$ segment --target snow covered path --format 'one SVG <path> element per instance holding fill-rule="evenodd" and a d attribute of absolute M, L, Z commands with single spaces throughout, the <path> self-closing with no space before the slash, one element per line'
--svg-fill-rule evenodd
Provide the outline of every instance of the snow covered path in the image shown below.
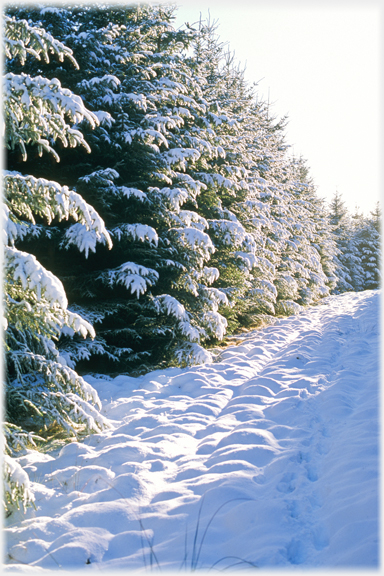
<path fill-rule="evenodd" d="M 329 297 L 318 306 L 241 337 L 241 344 L 225 349 L 217 363 L 184 369 L 171 368 L 138 378 L 120 376 L 112 380 L 86 378 L 97 390 L 114 428 L 104 434 L 94 435 L 82 443 L 71 443 L 57 452 L 44 455 L 31 451 L 18 459 L 31 476 L 38 509 L 8 520 L 7 537 L 10 559 L 7 571 L 26 570 L 25 563 L 43 569 L 141 569 L 152 562 L 166 569 L 221 568 L 232 565 L 237 569 L 257 567 L 344 568 L 378 567 L 379 544 L 378 515 L 379 291 L 369 291 Z"/>

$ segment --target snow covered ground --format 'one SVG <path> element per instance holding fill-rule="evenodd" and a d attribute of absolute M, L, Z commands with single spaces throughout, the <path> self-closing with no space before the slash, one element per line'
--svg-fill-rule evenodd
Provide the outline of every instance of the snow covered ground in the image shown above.
<path fill-rule="evenodd" d="M 378 568 L 379 556 L 378 450 L 379 374 L 379 291 L 368 291 L 329 297 L 318 306 L 238 338 L 241 344 L 224 349 L 216 363 L 184 369 L 172 368 L 133 378 L 121 375 L 112 380 L 86 377 L 102 398 L 105 415 L 112 420 L 113 429 L 45 455 L 31 451 L 17 459 L 31 476 L 37 509 L 9 518 L 6 531 L 9 572 L 18 571 L 70 569 L 100 570 L 156 568 L 158 563 L 162 569 L 225 568 L 316 568 Z"/>

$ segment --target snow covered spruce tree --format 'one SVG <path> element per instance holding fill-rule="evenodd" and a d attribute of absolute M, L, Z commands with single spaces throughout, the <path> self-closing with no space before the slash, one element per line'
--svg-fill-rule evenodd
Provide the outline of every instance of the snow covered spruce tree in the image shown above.
<path fill-rule="evenodd" d="M 328 294 L 335 282 L 333 256 L 335 247 L 324 207 L 318 199 L 303 160 L 288 159 L 284 133 L 286 123 L 284 118 L 278 121 L 270 116 L 268 104 L 257 100 L 257 95 L 245 82 L 243 70 L 234 64 L 233 57 L 220 42 L 215 32 L 215 23 L 199 21 L 199 33 L 194 44 L 195 52 L 193 65 L 205 76 L 204 97 L 216 112 L 216 131 L 220 136 L 225 155 L 219 166 L 210 167 L 221 174 L 223 185 L 218 195 L 226 211 L 227 222 L 221 221 L 219 225 L 237 227 L 237 238 L 247 237 L 247 249 L 237 246 L 235 241 L 230 242 L 225 256 L 217 250 L 211 261 L 221 258 L 224 273 L 219 263 L 220 277 L 217 283 L 222 283 L 227 276 L 229 256 L 242 260 L 243 266 L 236 299 L 236 277 L 228 275 L 227 289 L 236 305 L 227 315 L 234 323 L 248 325 L 263 313 L 289 314 L 300 309 L 299 304 L 309 304 Z M 204 181 L 212 177 L 208 171 Z"/>
<path fill-rule="evenodd" d="M 239 204 L 246 196 L 248 188 L 243 156 L 244 150 L 240 145 L 240 125 L 237 112 L 241 106 L 241 101 L 248 102 L 251 97 L 249 91 L 240 92 L 241 87 L 237 79 L 230 55 L 225 55 L 221 44 L 215 34 L 215 23 L 201 21 L 195 29 L 189 26 L 188 30 L 193 31 L 192 42 L 193 53 L 186 61 L 194 77 L 199 80 L 205 109 L 205 113 L 196 119 L 193 135 L 196 142 L 199 136 L 203 145 L 199 162 L 187 165 L 187 173 L 195 180 L 203 183 L 196 210 L 208 223 L 207 232 L 215 249 L 209 264 L 218 271 L 215 285 L 226 298 L 221 297 L 224 305 L 221 311 L 229 323 L 228 328 L 230 333 L 238 324 L 237 318 L 243 307 L 244 297 L 249 287 L 249 271 L 254 266 L 256 244 L 253 237 L 243 225 L 239 216 L 240 211 Z M 235 110 L 233 104 L 236 92 L 238 110 Z M 210 150 L 219 151 L 212 154 Z"/>
<path fill-rule="evenodd" d="M 62 333 L 78 333 L 85 337 L 94 335 L 94 328 L 79 315 L 67 310 L 67 299 L 61 281 L 39 263 L 35 256 L 20 249 L 19 244 L 22 239 L 39 236 L 44 225 L 70 219 L 77 221 L 67 229 L 64 240 L 69 245 L 73 245 L 87 256 L 89 251 L 94 250 L 97 242 L 111 246 L 111 240 L 100 216 L 79 194 L 55 182 L 7 169 L 4 174 L 4 270 L 6 383 L 5 425 L 6 451 L 11 454 L 41 438 L 61 433 L 68 437 L 100 430 L 107 424 L 99 412 L 100 404 L 96 391 L 90 386 L 68 365 L 60 354 L 55 343 Z M 89 150 L 87 143 L 76 125 L 85 119 L 93 128 L 98 124 L 98 118 L 86 108 L 80 98 L 61 86 L 59 80 L 7 72 L 4 79 L 4 100 L 5 144 L 10 151 L 19 150 L 23 162 L 36 149 L 40 157 L 45 151 L 58 162 L 59 158 L 54 146 L 57 141 L 68 147 L 82 146 Z M 71 50 L 55 39 L 43 29 L 31 26 L 25 21 L 5 16 L 4 40 L 6 56 L 11 63 L 17 59 L 22 65 L 31 57 L 48 61 L 52 54 L 60 60 L 67 58 L 72 66 L 78 67 Z M 16 494 L 22 501 L 23 495 L 14 487 L 19 472 L 5 460 L 8 489 L 5 493 L 9 505 Z"/>
<path fill-rule="evenodd" d="M 278 145 L 276 139 L 281 138 L 277 130 L 270 132 L 269 154 L 266 162 L 262 160 L 254 171 L 254 189 L 252 201 L 255 207 L 260 206 L 259 213 L 265 215 L 260 220 L 261 231 L 266 235 L 265 246 L 269 250 L 270 260 L 274 266 L 273 282 L 276 290 L 275 296 L 274 309 L 277 314 L 290 314 L 299 311 L 301 305 L 308 305 L 327 295 L 335 280 L 333 262 L 332 258 L 335 247 L 326 218 L 325 210 L 316 196 L 315 191 L 301 160 L 284 158 L 282 144 Z"/>
<path fill-rule="evenodd" d="M 356 232 L 355 239 L 357 245 L 357 249 L 360 255 L 362 272 L 363 284 L 365 290 L 379 288 L 381 280 L 381 210 L 378 202 L 375 209 L 370 212 L 370 217 L 366 218 L 363 226 L 360 225 Z"/>
<path fill-rule="evenodd" d="M 351 218 L 340 193 L 336 192 L 329 206 L 329 219 L 336 242 L 337 250 L 335 257 L 337 283 L 333 291 L 335 294 L 355 290 L 359 284 L 357 277 L 362 275 L 361 259 L 358 253 Z"/>
<path fill-rule="evenodd" d="M 283 123 L 273 126 L 267 119 L 267 109 L 264 103 L 256 101 L 253 89 L 248 87 L 244 78 L 244 70 L 235 65 L 233 57 L 220 42 L 216 33 L 216 24 L 209 22 L 199 22 L 199 32 L 195 44 L 195 64 L 205 76 L 204 97 L 210 103 L 226 158 L 217 165 L 211 167 L 212 174 L 208 173 L 205 178 L 217 183 L 220 205 L 216 206 L 216 220 L 212 224 L 213 231 L 216 227 L 225 229 L 230 240 L 224 250 L 219 251 L 212 257 L 217 263 L 221 276 L 218 281 L 227 292 L 233 306 L 225 311 L 231 327 L 251 325 L 258 322 L 262 314 L 275 314 L 277 290 L 275 284 L 277 259 L 268 246 L 268 227 L 271 223 L 268 206 L 259 200 L 257 186 L 262 182 L 264 188 L 266 180 L 261 178 L 257 168 L 268 170 L 266 163 L 275 161 L 279 147 L 285 148 L 280 141 L 275 150 L 271 144 L 269 130 L 277 132 Z M 262 160 L 268 158 L 264 166 Z"/>
<path fill-rule="evenodd" d="M 252 234 L 257 247 L 251 273 L 252 279 L 246 301 L 253 311 L 282 314 L 290 314 L 300 309 L 299 304 L 309 304 L 328 294 L 335 280 L 333 260 L 334 243 L 331 237 L 325 211 L 321 206 L 302 160 L 289 159 L 286 154 L 287 146 L 284 141 L 285 118 L 278 122 L 270 117 L 268 107 L 263 102 L 249 102 L 247 108 L 242 101 L 241 112 L 238 116 L 240 127 L 240 146 L 246 150 L 239 153 L 239 157 L 248 159 L 243 164 L 247 174 L 247 191 L 244 200 L 238 199 L 236 210 L 240 221 Z"/>
<path fill-rule="evenodd" d="M 345 206 L 340 194 L 336 192 L 329 208 L 329 217 L 337 243 L 338 253 L 335 259 L 337 270 L 338 283 L 334 291 L 338 293 L 350 290 L 358 291 L 379 288 L 381 276 L 380 269 L 381 247 L 380 237 L 381 211 L 378 203 L 375 210 L 370 213 L 370 217 L 365 217 L 356 209 L 355 214 L 351 216 Z"/>
<path fill-rule="evenodd" d="M 328 219 L 325 203 L 317 197 L 313 182 L 309 175 L 309 170 L 302 158 L 290 160 L 292 186 L 291 201 L 294 209 L 291 228 L 292 232 L 291 242 L 295 245 L 295 262 L 302 268 L 298 271 L 297 275 L 300 280 L 299 298 L 298 302 L 302 304 L 311 304 L 323 297 L 328 295 L 335 285 L 336 281 L 334 257 L 336 252 L 336 245 Z"/>

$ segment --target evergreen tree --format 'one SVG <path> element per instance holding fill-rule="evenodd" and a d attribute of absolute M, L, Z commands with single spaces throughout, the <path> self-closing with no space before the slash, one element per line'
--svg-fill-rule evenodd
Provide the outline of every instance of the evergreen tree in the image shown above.
<path fill-rule="evenodd" d="M 336 241 L 337 249 L 337 253 L 334 258 L 336 266 L 337 283 L 333 291 L 336 294 L 347 291 L 354 290 L 353 281 L 353 270 L 359 265 L 360 259 L 357 257 L 354 242 L 352 224 L 350 216 L 341 195 L 336 191 L 329 208 L 329 219 Z"/>
<path fill-rule="evenodd" d="M 99 214 L 78 194 L 55 182 L 7 169 L 4 175 L 4 283 L 6 386 L 5 425 L 6 449 L 9 454 L 45 436 L 60 433 L 70 436 L 101 430 L 107 423 L 98 410 L 101 406 L 96 391 L 90 386 L 67 364 L 56 347 L 56 342 L 62 333 L 67 331 L 93 337 L 94 329 L 87 321 L 67 308 L 67 299 L 61 282 L 40 264 L 34 256 L 19 249 L 18 242 L 27 235 L 38 236 L 41 229 L 40 222 L 49 223 L 73 218 L 78 222 L 68 229 L 65 239 L 68 245 L 73 245 L 87 256 L 90 250 L 94 252 L 97 241 L 111 246 L 110 237 Z M 80 98 L 61 86 L 58 80 L 8 72 L 4 79 L 4 103 L 5 143 L 8 149 L 20 151 L 23 161 L 27 160 L 29 152 L 35 148 L 40 156 L 46 151 L 58 161 L 59 157 L 54 146 L 59 139 L 64 147 L 84 146 L 89 152 L 89 146 L 75 124 L 85 120 L 94 128 L 98 122 L 97 117 L 87 109 Z M 31 26 L 25 21 L 5 16 L 5 54 L 10 61 L 17 60 L 24 65 L 29 55 L 48 62 L 51 54 L 62 60 L 67 57 L 73 66 L 77 66 L 71 50 L 56 40 L 43 29 Z M 16 486 L 17 468 L 5 459 L 5 476 L 8 482 L 5 492 L 7 508 L 11 507 L 14 497 L 23 500 L 28 491 Z"/>
<path fill-rule="evenodd" d="M 261 262 L 257 254 L 257 246 L 254 226 L 250 225 L 249 216 L 245 214 L 246 207 L 244 201 L 249 193 L 248 168 L 249 160 L 243 135 L 245 119 L 254 96 L 252 91 L 246 87 L 242 70 L 234 65 L 233 57 L 230 52 L 226 52 L 216 33 L 216 23 L 209 20 L 205 22 L 200 20 L 192 43 L 193 55 L 189 59 L 189 64 L 195 76 L 202 78 L 202 91 L 207 107 L 204 123 L 209 126 L 210 134 L 214 134 L 222 152 L 219 156 L 207 158 L 202 171 L 190 173 L 204 182 L 206 188 L 201 194 L 199 202 L 199 213 L 206 217 L 209 225 L 208 233 L 216 249 L 211 261 L 220 273 L 216 284 L 228 297 L 228 305 L 222 310 L 229 323 L 228 330 L 233 331 L 244 320 L 249 306 L 247 298 L 254 283 L 253 273 L 257 264 Z"/>
<path fill-rule="evenodd" d="M 366 227 L 366 219 L 360 210 L 357 205 L 354 212 L 351 217 L 351 239 L 349 247 L 349 254 L 351 254 L 349 261 L 349 270 L 352 281 L 352 286 L 355 291 L 360 291 L 365 289 L 365 284 L 364 271 L 362 265 L 361 253 L 359 245 L 359 238 L 363 229 Z"/>
<path fill-rule="evenodd" d="M 337 269 L 338 282 L 334 292 L 339 293 L 348 290 L 358 291 L 379 288 L 381 276 L 380 269 L 381 247 L 380 239 L 381 213 L 379 203 L 371 213 L 371 217 L 365 217 L 356 206 L 354 215 L 350 216 L 340 195 L 336 193 L 330 206 L 329 213 L 329 218 L 336 239 L 338 251 L 335 261 Z"/>
<path fill-rule="evenodd" d="M 357 246 L 361 259 L 361 265 L 363 272 L 364 289 L 376 289 L 380 287 L 381 273 L 380 267 L 381 253 L 381 210 L 378 202 L 374 210 L 370 212 L 370 217 L 367 218 L 364 226 L 357 232 Z"/>
<path fill-rule="evenodd" d="M 328 219 L 325 204 L 316 194 L 315 186 L 309 175 L 309 171 L 304 160 L 301 158 L 292 160 L 292 167 L 295 174 L 297 191 L 293 196 L 299 214 L 294 219 L 296 228 L 302 241 L 302 247 L 299 251 L 301 257 L 306 259 L 302 262 L 309 275 L 305 291 L 305 295 L 301 297 L 304 303 L 312 303 L 325 296 L 334 288 L 337 280 L 335 273 L 334 257 L 336 253 L 336 245 Z"/>
<path fill-rule="evenodd" d="M 215 32 L 216 25 L 209 22 L 199 22 L 199 34 L 195 40 L 194 67 L 205 75 L 204 96 L 221 114 L 215 118 L 226 155 L 225 160 L 220 160 L 219 171 L 227 170 L 233 180 L 233 174 L 241 176 L 233 187 L 225 185 L 220 197 L 223 201 L 232 222 L 241 227 L 249 239 L 247 252 L 237 250 L 236 257 L 243 260 L 243 270 L 236 299 L 236 282 L 231 274 L 227 287 L 235 306 L 229 314 L 233 324 L 247 322 L 261 313 L 291 313 L 300 309 L 298 303 L 309 304 L 328 294 L 336 280 L 333 259 L 335 248 L 324 207 L 316 196 L 313 184 L 302 161 L 291 162 L 286 156 L 287 146 L 284 141 L 285 118 L 277 122 L 269 115 L 269 106 L 256 100 L 253 90 L 248 88 L 244 79 L 244 71 L 234 65 L 233 58 L 220 42 Z M 219 283 L 225 281 L 228 262 L 220 270 Z M 212 258 L 218 258 L 219 251 Z"/>

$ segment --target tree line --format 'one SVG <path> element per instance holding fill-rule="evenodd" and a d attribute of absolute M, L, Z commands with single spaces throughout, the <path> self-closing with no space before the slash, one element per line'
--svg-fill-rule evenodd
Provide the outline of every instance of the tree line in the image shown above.
<path fill-rule="evenodd" d="M 272 117 L 268 103 L 259 100 L 256 87 L 246 83 L 244 72 L 218 36 L 216 22 L 202 20 L 177 30 L 173 27 L 174 6 L 32 6 L 6 7 L 4 35 L 6 59 L 4 98 L 5 138 L 8 164 L 4 174 L 5 272 L 6 435 L 8 456 L 29 445 L 58 437 L 76 437 L 105 428 L 96 391 L 83 380 L 84 373 L 138 373 L 155 368 L 196 364 L 213 360 L 209 348 L 240 330 L 259 326 L 270 316 L 294 314 L 331 293 L 378 288 L 380 279 L 380 206 L 367 218 L 349 214 L 337 192 L 329 207 L 318 196 L 304 159 L 291 157 L 285 138 L 286 119 Z M 19 492 L 7 463 L 9 507 Z"/>

